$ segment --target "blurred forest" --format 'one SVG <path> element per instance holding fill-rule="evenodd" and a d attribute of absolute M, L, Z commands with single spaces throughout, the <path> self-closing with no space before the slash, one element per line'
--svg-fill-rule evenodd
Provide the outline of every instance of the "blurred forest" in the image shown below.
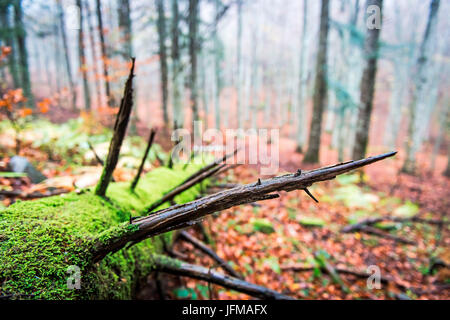
<path fill-rule="evenodd" d="M 234 204 L 222 213 L 207 216 L 203 222 L 179 232 L 171 244 L 164 244 L 165 253 L 175 259 L 223 270 L 235 277 L 296 298 L 321 299 L 449 299 L 449 214 L 450 143 L 450 22 L 450 0 L 117 0 L 0 0 L 0 216 L 18 203 L 74 192 L 79 193 L 97 185 L 95 194 L 104 198 L 108 184 L 132 183 L 133 192 L 143 171 L 149 177 L 155 169 L 169 168 L 175 176 L 165 175 L 151 201 L 141 198 L 130 203 L 116 201 L 139 218 L 164 205 L 188 202 L 216 192 L 229 192 L 243 183 L 261 183 L 260 164 L 215 165 L 189 178 L 199 167 L 182 165 L 170 156 L 175 144 L 171 136 L 175 129 L 186 128 L 193 133 L 195 120 L 206 128 L 227 129 L 279 129 L 279 173 L 300 171 L 397 150 L 395 157 L 333 180 L 294 190 L 280 189 L 279 199 L 265 198 Z M 173 274 L 162 278 L 159 272 L 149 274 L 132 298 L 248 299 L 253 294 L 197 275 L 189 277 L 164 265 L 159 271 Z M 373 264 L 381 269 L 383 290 L 366 288 L 366 269 Z M 0 275 L 0 297 L 18 295 L 7 290 L 9 277 Z M 128 195 L 113 189 L 107 194 L 113 202 Z M 47 298 L 31 289 L 25 294 Z M 273 297 L 261 291 L 258 297 Z M 131 280 L 119 275 L 118 282 Z M 5 256 L 10 248 L 4 243 Z M 143 240 L 132 238 L 132 244 Z"/>

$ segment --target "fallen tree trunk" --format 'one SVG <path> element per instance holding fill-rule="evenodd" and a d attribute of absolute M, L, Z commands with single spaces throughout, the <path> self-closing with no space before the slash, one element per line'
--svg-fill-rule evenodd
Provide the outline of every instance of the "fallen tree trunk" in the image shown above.
<path fill-rule="evenodd" d="M 220 285 L 230 289 L 245 293 L 251 296 L 263 299 L 292 300 L 293 298 L 282 294 L 268 288 L 253 284 L 237 278 L 228 276 L 207 268 L 191 264 L 174 259 L 172 259 L 162 255 L 154 255 L 153 260 L 156 270 L 163 272 L 197 279 Z"/>

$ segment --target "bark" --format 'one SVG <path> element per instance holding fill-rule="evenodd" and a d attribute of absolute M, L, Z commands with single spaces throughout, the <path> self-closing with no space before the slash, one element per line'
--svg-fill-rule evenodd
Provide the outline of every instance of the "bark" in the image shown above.
<path fill-rule="evenodd" d="M 119 24 L 120 40 L 122 43 L 122 51 L 121 53 L 124 60 L 128 60 L 132 55 L 132 43 L 131 39 L 132 29 L 130 14 L 130 4 L 129 0 L 119 0 L 118 7 L 118 20 Z"/>
<path fill-rule="evenodd" d="M 139 168 L 135 177 L 131 185 L 131 190 L 134 190 L 138 182 L 140 177 L 143 170 L 143 168 L 149 152 L 153 143 L 156 132 L 155 128 L 150 131 L 150 135 L 149 137 L 147 146 Z"/>
<path fill-rule="evenodd" d="M 214 99 L 215 119 L 215 123 L 216 129 L 220 129 L 221 120 L 220 99 L 220 95 L 222 88 L 222 70 L 221 66 L 223 50 L 223 46 L 219 38 L 218 31 L 217 32 L 219 20 L 220 4 L 220 0 L 215 0 L 215 17 L 213 33 L 214 53 L 214 74 L 215 78 L 214 89 Z"/>
<path fill-rule="evenodd" d="M 113 137 L 110 144 L 107 158 L 103 170 L 102 175 L 96 187 L 95 194 L 103 197 L 105 196 L 107 187 L 111 180 L 113 172 L 117 164 L 121 146 L 125 136 L 133 104 L 133 83 L 135 60 L 136 59 L 132 58 L 132 64 L 129 76 L 125 86 L 124 92 L 114 127 Z"/>
<path fill-rule="evenodd" d="M 237 89 L 237 127 L 242 128 L 243 113 L 242 106 L 243 93 L 242 90 L 242 43 L 242 0 L 237 0 L 237 79 L 236 83 Z"/>
<path fill-rule="evenodd" d="M 83 15 L 83 6 L 81 0 L 76 1 L 78 7 L 80 8 L 80 27 L 78 31 L 78 46 L 79 64 L 83 82 L 84 102 L 84 106 L 86 110 L 91 110 L 91 101 L 88 81 L 87 72 L 86 58 L 85 54 L 84 33 L 84 28 L 83 24 L 84 20 Z"/>
<path fill-rule="evenodd" d="M 189 0 L 189 13 L 188 17 L 189 29 L 189 51 L 191 71 L 189 84 L 190 88 L 190 102 L 192 110 L 193 121 L 199 120 L 198 107 L 198 99 L 197 76 L 197 64 L 198 42 L 198 30 L 199 0 Z M 192 123 L 192 130 L 194 127 Z"/>
<path fill-rule="evenodd" d="M 14 43 L 14 33 L 12 27 L 9 22 L 10 21 L 9 16 L 9 7 L 8 3 L 3 3 L 0 7 L 0 22 L 4 29 L 2 36 L 2 41 L 4 44 L 12 49 L 12 53 L 7 57 L 8 64 L 8 68 L 13 81 L 14 88 L 18 88 L 21 86 L 17 63 L 16 59 L 16 55 Z"/>
<path fill-rule="evenodd" d="M 180 30 L 179 29 L 179 17 L 178 0 L 172 0 L 172 11 L 171 40 L 172 45 L 171 47 L 172 69 L 172 95 L 173 115 L 174 125 L 178 128 L 182 128 L 184 124 L 184 120 L 182 104 L 182 74 L 180 58 L 179 39 Z"/>
<path fill-rule="evenodd" d="M 94 30 L 93 25 L 91 19 L 91 11 L 89 5 L 89 1 L 85 1 L 86 18 L 87 22 L 89 31 L 89 40 L 90 44 L 93 63 L 92 70 L 93 70 L 94 78 L 94 87 L 96 94 L 97 104 L 97 108 L 100 108 L 102 104 L 101 101 L 101 93 L 100 84 L 98 80 L 98 76 L 97 61 L 99 60 L 97 55 L 94 37 Z"/>
<path fill-rule="evenodd" d="M 60 0 L 57 1 L 58 8 L 59 28 L 61 31 L 61 41 L 63 46 L 65 63 L 68 80 L 70 89 L 71 97 L 71 109 L 76 111 L 76 91 L 72 71 L 68 46 L 65 25 L 65 20 L 64 11 Z"/>
<path fill-rule="evenodd" d="M 112 106 L 111 105 L 113 101 L 111 94 L 109 74 L 107 62 L 108 58 L 108 53 L 107 55 L 105 40 L 103 32 L 103 21 L 101 11 L 101 5 L 100 0 L 96 0 L 96 10 L 98 26 L 98 29 L 100 41 L 101 55 L 102 55 L 101 59 L 103 68 L 103 74 L 105 90 L 106 97 L 108 106 Z"/>
<path fill-rule="evenodd" d="M 450 145 L 449 143 L 448 150 L 448 156 L 447 154 L 448 159 L 447 166 L 444 172 L 443 173 L 444 176 L 449 177 L 450 177 Z"/>
<path fill-rule="evenodd" d="M 159 255 L 153 255 L 153 261 L 157 271 L 168 273 L 176 275 L 185 276 L 209 282 L 234 290 L 245 293 L 251 296 L 263 299 L 291 300 L 294 299 L 270 289 L 247 282 L 243 280 L 231 277 L 225 275 L 201 266 L 193 265 L 185 262 Z"/>
<path fill-rule="evenodd" d="M 431 67 L 431 55 L 433 54 L 435 35 L 436 34 L 438 10 L 439 10 L 440 0 L 432 0 L 430 7 L 428 19 L 426 28 L 420 48 L 418 58 L 416 64 L 416 72 L 414 84 L 414 90 L 409 109 L 410 113 L 408 131 L 408 139 L 406 145 L 406 159 L 401 170 L 406 173 L 414 174 L 416 169 L 416 154 L 420 146 L 420 142 L 421 138 L 419 129 L 422 123 L 423 119 L 421 118 L 427 107 L 425 104 L 429 92 L 427 92 L 427 83 L 430 81 L 428 71 Z"/>
<path fill-rule="evenodd" d="M 327 42 L 329 26 L 329 0 L 322 0 L 321 7 L 321 13 L 319 37 L 319 44 L 316 65 L 316 74 L 314 94 L 314 104 L 309 136 L 308 149 L 303 162 L 310 163 L 317 163 L 319 160 L 319 152 L 323 113 L 326 101 L 327 89 L 326 71 L 327 65 Z"/>
<path fill-rule="evenodd" d="M 169 124 L 168 111 L 167 107 L 168 99 L 168 69 L 166 47 L 166 22 L 164 4 L 164 0 L 157 0 L 158 18 L 157 27 L 158 31 L 159 45 L 159 57 L 160 67 L 161 83 L 162 103 L 163 115 L 164 121 L 167 127 Z"/>
<path fill-rule="evenodd" d="M 235 271 L 226 261 L 219 257 L 217 253 L 204 243 L 198 239 L 191 235 L 187 231 L 183 231 L 179 233 L 179 237 L 186 241 L 190 243 L 195 247 L 210 257 L 219 264 L 220 267 L 230 275 L 236 278 L 242 279 L 242 276 Z"/>
<path fill-rule="evenodd" d="M 129 243 L 136 243 L 145 239 L 165 232 L 190 226 L 200 221 L 207 215 L 239 205 L 278 197 L 277 191 L 290 191 L 304 189 L 317 182 L 324 181 L 332 179 L 336 176 L 395 155 L 396 152 L 389 153 L 355 161 L 351 161 L 310 171 L 303 171 L 302 173 L 288 174 L 252 184 L 239 186 L 235 188 L 222 191 L 182 205 L 173 206 L 156 212 L 152 212 L 149 216 L 133 221 L 131 230 L 128 225 L 124 227 L 131 231 L 119 236 L 113 236 L 105 242 L 99 242 L 93 248 L 93 261 L 99 261 L 109 253 L 115 252 L 126 246 Z"/>
<path fill-rule="evenodd" d="M 366 153 L 367 149 L 369 134 L 370 123 L 373 105 L 373 101 L 377 68 L 380 29 L 375 28 L 367 31 L 364 48 L 365 60 L 365 66 L 361 80 L 360 87 L 361 90 L 360 103 L 356 130 L 355 143 L 353 150 L 353 157 L 364 157 Z M 367 6 L 375 5 L 380 8 L 380 15 L 382 11 L 383 0 L 367 0 Z"/>
<path fill-rule="evenodd" d="M 22 0 L 17 0 L 13 2 L 14 4 L 14 20 L 16 32 L 17 47 L 18 53 L 18 59 L 20 67 L 19 69 L 21 77 L 21 84 L 23 89 L 24 95 L 27 99 L 26 104 L 29 108 L 34 108 L 34 97 L 32 92 L 28 60 L 28 54 L 26 44 L 26 32 L 23 20 Z"/>

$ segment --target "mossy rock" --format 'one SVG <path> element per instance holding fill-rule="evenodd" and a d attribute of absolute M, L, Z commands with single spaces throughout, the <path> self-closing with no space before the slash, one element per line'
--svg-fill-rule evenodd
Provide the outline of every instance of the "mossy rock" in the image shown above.
<path fill-rule="evenodd" d="M 133 299 L 139 281 L 152 271 L 152 255 L 162 251 L 162 237 L 170 243 L 172 234 L 168 233 L 154 238 L 148 239 L 128 248 L 109 255 L 99 263 L 91 263 L 93 242 L 104 241 L 113 236 L 131 231 L 134 226 L 128 225 L 131 211 L 138 212 L 181 182 L 203 165 L 189 165 L 184 171 L 181 166 L 170 170 L 166 168 L 157 168 L 142 177 L 134 193 L 129 190 L 129 183 L 113 183 L 109 186 L 107 194 L 109 201 L 88 192 L 81 194 L 71 193 L 33 201 L 19 201 L 7 208 L 0 210 L 0 296 L 24 299 Z M 68 272 L 70 265 L 80 269 L 81 289 L 70 289 L 67 284 L 73 274 Z M 176 198 L 176 202 L 181 203 L 194 200 L 199 192 L 197 186 L 186 191 Z"/>

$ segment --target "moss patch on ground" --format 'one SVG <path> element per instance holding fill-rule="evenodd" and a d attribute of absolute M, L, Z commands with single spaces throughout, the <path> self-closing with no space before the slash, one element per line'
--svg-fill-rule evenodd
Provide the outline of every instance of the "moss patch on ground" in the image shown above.
<path fill-rule="evenodd" d="M 152 202 L 160 198 L 163 194 L 177 185 L 203 165 L 189 165 L 184 171 L 181 165 L 173 169 L 157 168 L 142 177 L 134 194 L 129 191 L 129 183 L 115 183 L 110 185 L 107 194 L 110 202 L 89 192 L 82 194 L 73 193 L 32 201 L 20 201 L 5 209 L 0 210 L 0 295 L 23 299 L 131 299 L 140 280 L 152 270 L 152 253 L 161 252 L 163 236 L 170 243 L 171 233 L 144 241 L 128 249 L 124 249 L 108 256 L 99 263 L 91 265 L 91 249 L 93 241 L 114 228 L 126 225 L 131 211 L 140 212 Z M 77 266 L 80 271 L 81 290 L 70 289 L 67 284 L 73 272 L 68 272 L 69 266 Z M 175 199 L 177 203 L 181 203 L 194 200 L 200 191 L 197 186 L 186 191 Z M 122 228 L 123 232 L 127 232 L 127 228 Z"/>

